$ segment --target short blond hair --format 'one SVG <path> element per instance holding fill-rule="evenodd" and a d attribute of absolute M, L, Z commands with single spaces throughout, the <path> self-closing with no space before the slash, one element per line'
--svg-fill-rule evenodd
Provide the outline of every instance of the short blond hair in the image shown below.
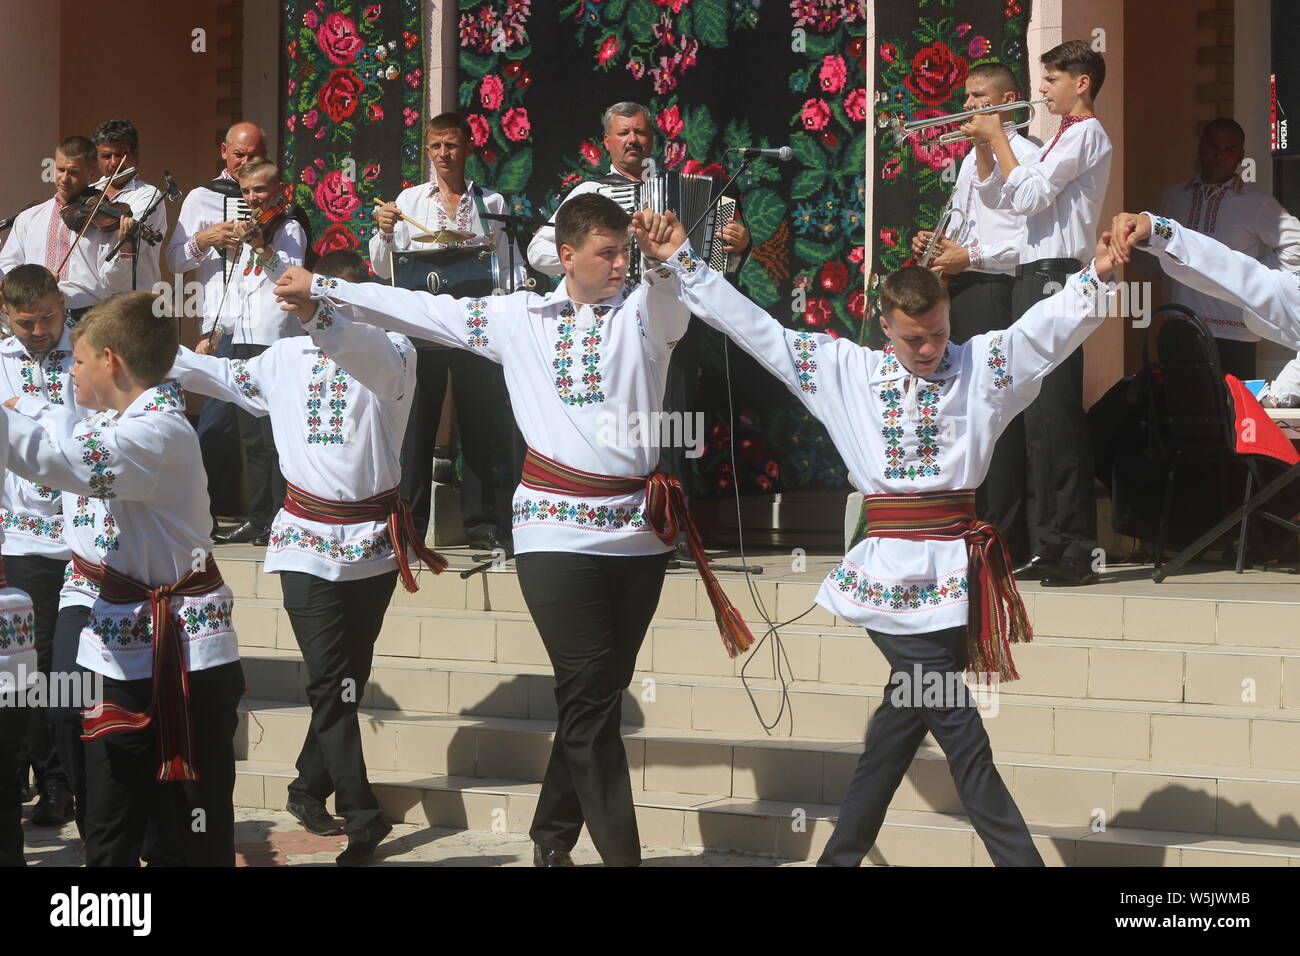
<path fill-rule="evenodd" d="M 242 182 L 247 179 L 260 175 L 266 175 L 273 179 L 279 179 L 281 174 L 278 166 L 270 160 L 262 157 L 257 157 L 248 160 L 237 170 L 235 175 Z"/>
<path fill-rule="evenodd" d="M 83 336 L 90 347 L 98 351 L 109 348 L 120 357 L 130 378 L 147 387 L 158 384 L 165 380 L 175 360 L 179 344 L 179 331 L 176 319 L 171 316 L 167 298 L 148 291 L 114 294 L 91 308 L 72 331 L 71 338 L 74 343 Z"/>

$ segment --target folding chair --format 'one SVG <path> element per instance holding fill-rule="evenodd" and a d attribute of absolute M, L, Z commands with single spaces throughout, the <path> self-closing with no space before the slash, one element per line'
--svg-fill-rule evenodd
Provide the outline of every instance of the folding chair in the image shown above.
<path fill-rule="evenodd" d="M 1141 345 L 1144 371 L 1160 384 L 1149 391 L 1151 431 L 1159 452 L 1169 460 L 1152 577 L 1158 583 L 1207 549 L 1216 540 L 1235 525 L 1239 525 L 1236 572 L 1243 574 L 1250 518 L 1265 519 L 1300 536 L 1300 525 L 1263 509 L 1265 504 L 1300 476 L 1300 463 L 1265 486 L 1259 471 L 1258 456 L 1237 452 L 1236 415 L 1219 361 L 1217 347 L 1207 325 L 1188 309 L 1173 303 L 1157 308 L 1156 314 L 1174 313 L 1162 326 L 1157 339 L 1158 361 L 1152 361 L 1149 352 L 1149 327 L 1143 330 Z M 1184 462 L 1235 464 L 1245 469 L 1243 503 L 1166 563 L 1162 560 L 1178 468 Z"/>

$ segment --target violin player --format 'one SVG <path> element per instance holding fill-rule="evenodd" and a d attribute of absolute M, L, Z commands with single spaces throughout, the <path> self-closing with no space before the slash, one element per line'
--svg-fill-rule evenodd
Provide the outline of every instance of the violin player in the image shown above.
<path fill-rule="evenodd" d="M 96 177 L 96 150 L 90 139 L 73 135 L 60 143 L 55 152 L 55 193 L 52 198 L 18 214 L 0 253 L 0 276 L 23 264 L 43 265 L 56 275 L 68 309 L 75 314 L 118 292 L 129 291 L 135 242 L 128 242 L 110 256 L 134 223 L 128 208 L 114 211 L 91 184 Z M 74 230 L 68 220 L 79 227 Z"/>
<path fill-rule="evenodd" d="M 109 199 L 130 205 L 134 220 L 146 222 L 159 236 L 165 235 L 167 228 L 167 215 L 161 192 L 139 177 L 139 136 L 133 124 L 123 119 L 110 119 L 96 128 L 91 138 L 96 148 L 100 176 L 107 177 L 120 167 L 121 173 L 103 187 Z M 161 277 L 159 243 L 138 242 L 132 290 L 152 290 Z"/>

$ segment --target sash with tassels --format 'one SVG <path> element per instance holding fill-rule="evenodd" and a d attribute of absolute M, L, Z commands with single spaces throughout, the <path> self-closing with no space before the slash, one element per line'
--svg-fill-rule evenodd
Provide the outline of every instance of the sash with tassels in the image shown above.
<path fill-rule="evenodd" d="M 1032 633 L 1022 599 L 1017 590 L 1005 541 L 998 528 L 976 517 L 973 489 L 908 495 L 866 495 L 853 542 L 865 537 L 889 537 L 913 540 L 966 540 L 968 556 L 969 608 L 967 632 L 967 671 L 987 677 L 996 672 L 1002 681 L 1018 680 L 1009 645 L 1032 641 Z"/>
<path fill-rule="evenodd" d="M 408 546 L 414 550 L 419 560 L 437 575 L 449 566 L 445 558 L 428 548 L 415 530 L 409 503 L 400 497 L 396 488 L 359 501 L 337 501 L 316 496 L 286 481 L 285 510 L 294 516 L 329 524 L 346 524 L 384 520 L 403 584 L 408 592 L 416 592 L 418 588 L 407 555 Z"/>
<path fill-rule="evenodd" d="M 101 598 L 107 603 L 120 605 L 135 604 L 148 600 L 151 608 L 153 669 L 150 703 L 144 713 L 134 712 L 116 703 L 104 702 L 98 715 L 86 714 L 83 719 L 83 740 L 94 740 L 111 733 L 154 726 L 160 753 L 160 765 L 156 779 L 160 781 L 190 781 L 199 779 L 193 760 L 193 732 L 188 682 L 179 624 L 171 610 L 171 598 L 200 596 L 219 590 L 224 583 L 215 561 L 209 558 L 203 569 L 189 573 L 174 584 L 153 588 L 111 568 L 85 561 L 74 554 L 73 563 L 76 571 L 97 585 Z"/>
<path fill-rule="evenodd" d="M 680 481 L 659 471 L 643 478 L 610 476 L 590 473 L 561 464 L 529 448 L 524 461 L 521 481 L 525 486 L 541 491 L 588 497 L 610 497 L 645 490 L 644 513 L 648 524 L 659 539 L 669 545 L 675 544 L 680 531 L 684 531 L 692 557 L 705 585 L 725 648 L 732 659 L 752 645 L 753 639 L 747 626 L 726 595 L 709 566 L 697 528 L 690 516 Z"/>

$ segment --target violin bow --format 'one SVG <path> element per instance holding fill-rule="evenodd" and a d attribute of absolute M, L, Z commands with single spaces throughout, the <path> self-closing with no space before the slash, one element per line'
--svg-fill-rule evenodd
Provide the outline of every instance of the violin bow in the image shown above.
<path fill-rule="evenodd" d="M 55 273 L 56 276 L 61 275 L 64 267 L 78 243 L 93 222 L 96 215 L 107 194 L 106 187 L 100 193 L 85 224 L 74 239 Z M 119 176 L 126 159 L 124 154 L 113 174 L 109 178 L 109 184 Z"/>

